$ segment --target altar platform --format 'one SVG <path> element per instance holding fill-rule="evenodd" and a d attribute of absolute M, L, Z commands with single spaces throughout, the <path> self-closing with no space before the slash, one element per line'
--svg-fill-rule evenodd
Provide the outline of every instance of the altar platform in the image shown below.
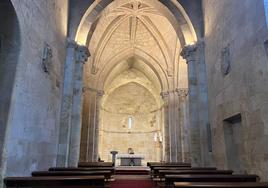
<path fill-rule="evenodd" d="M 115 167 L 115 174 L 126 175 L 149 175 L 150 171 L 150 168 L 145 166 L 119 166 Z"/>

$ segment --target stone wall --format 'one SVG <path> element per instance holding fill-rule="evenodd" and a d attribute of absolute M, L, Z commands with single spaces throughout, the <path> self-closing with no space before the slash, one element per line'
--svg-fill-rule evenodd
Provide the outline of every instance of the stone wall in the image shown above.
<path fill-rule="evenodd" d="M 203 6 L 205 29 L 205 53 L 207 72 L 210 119 L 212 131 L 213 152 L 216 164 L 220 168 L 233 168 L 237 171 L 251 173 L 255 173 L 261 176 L 262 180 L 268 180 L 266 175 L 268 171 L 268 121 L 267 117 L 268 109 L 268 82 L 267 75 L 268 71 L 267 62 L 267 57 L 265 53 L 264 42 L 268 38 L 263 1 L 241 0 L 217 0 L 219 1 L 203 0 Z M 234 167 L 234 163 L 239 164 Z"/>
<path fill-rule="evenodd" d="M 16 0 L 11 0 L 14 6 L 19 20 L 21 40 L 21 46 L 14 86 L 12 96 L 9 117 L 7 124 L 7 130 L 3 155 L 3 167 L 2 171 L 4 176 L 25 175 L 29 175 L 31 171 L 46 169 L 51 166 L 55 165 L 57 151 L 58 135 L 58 123 L 61 92 L 63 77 L 63 71 L 65 59 L 65 45 L 67 29 L 67 23 L 68 5 L 67 0 L 52 0 L 40 1 L 28 0 L 24 1 Z M 43 49 L 47 44 L 52 50 L 52 58 L 47 60 L 52 63 L 48 68 L 48 72 L 45 72 L 42 63 Z"/>

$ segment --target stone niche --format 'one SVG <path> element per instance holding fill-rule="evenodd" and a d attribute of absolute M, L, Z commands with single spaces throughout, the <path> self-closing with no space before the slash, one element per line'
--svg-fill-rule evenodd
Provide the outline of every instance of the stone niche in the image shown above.
<path fill-rule="evenodd" d="M 114 150 L 119 152 L 119 154 L 124 154 L 128 152 L 128 148 L 132 148 L 136 154 L 141 154 L 145 155 L 144 164 L 148 161 L 160 161 L 160 148 L 155 139 L 155 131 L 159 129 L 159 118 L 157 112 L 158 106 L 154 97 L 148 89 L 137 83 L 131 82 L 117 88 L 110 93 L 102 106 L 101 113 L 101 128 L 100 132 L 101 136 L 100 145 L 100 157 L 106 161 L 111 161 L 111 156 L 110 151 Z"/>

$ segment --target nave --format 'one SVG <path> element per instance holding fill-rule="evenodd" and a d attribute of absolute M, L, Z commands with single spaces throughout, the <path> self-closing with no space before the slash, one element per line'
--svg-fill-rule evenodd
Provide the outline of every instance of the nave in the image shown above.
<path fill-rule="evenodd" d="M 0 187 L 103 187 L 200 187 L 265 187 L 268 180 L 268 50 L 268 0 L 0 0 Z M 117 155 L 116 162 L 113 155 Z"/>

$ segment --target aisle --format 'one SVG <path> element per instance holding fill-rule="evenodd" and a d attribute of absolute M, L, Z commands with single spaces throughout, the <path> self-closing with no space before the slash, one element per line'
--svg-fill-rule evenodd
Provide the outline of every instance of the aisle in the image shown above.
<path fill-rule="evenodd" d="M 116 175 L 115 177 L 115 181 L 111 183 L 111 188 L 154 188 L 153 182 L 148 175 Z"/>

